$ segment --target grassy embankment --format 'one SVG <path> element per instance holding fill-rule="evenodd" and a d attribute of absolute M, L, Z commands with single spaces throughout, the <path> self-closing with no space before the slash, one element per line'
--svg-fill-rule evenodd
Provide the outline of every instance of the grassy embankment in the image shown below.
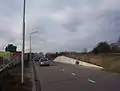
<path fill-rule="evenodd" d="M 66 56 L 77 59 L 83 61 L 94 64 L 104 67 L 105 69 L 106 70 L 111 72 L 120 73 L 120 54 L 99 54 L 97 55 L 89 53 L 87 54 L 76 53 L 74 54 L 68 54 L 64 55 Z"/>

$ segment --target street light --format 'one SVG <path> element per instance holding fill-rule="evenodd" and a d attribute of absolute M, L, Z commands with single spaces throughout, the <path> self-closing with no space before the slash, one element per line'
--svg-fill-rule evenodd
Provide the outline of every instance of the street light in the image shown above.
<path fill-rule="evenodd" d="M 23 85 L 24 81 L 24 58 L 25 44 L 25 10 L 26 0 L 24 0 L 23 7 L 23 33 L 22 40 L 23 38 L 22 43 L 22 49 L 21 62 L 21 82 Z"/>
<path fill-rule="evenodd" d="M 38 33 L 38 31 L 34 31 L 36 32 L 31 32 L 29 36 L 30 40 L 29 38 L 30 42 L 30 62 L 31 60 L 31 36 L 36 33 Z"/>

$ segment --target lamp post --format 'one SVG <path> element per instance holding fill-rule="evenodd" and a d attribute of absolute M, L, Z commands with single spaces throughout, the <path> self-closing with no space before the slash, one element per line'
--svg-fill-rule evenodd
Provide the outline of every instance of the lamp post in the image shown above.
<path fill-rule="evenodd" d="M 36 32 L 31 32 L 29 36 L 30 44 L 30 62 L 31 60 L 31 36 L 36 33 L 38 33 L 38 31 L 34 31 Z"/>
<path fill-rule="evenodd" d="M 31 33 L 29 37 L 30 39 L 29 38 L 30 42 L 30 58 L 29 58 L 31 62 Z"/>
<path fill-rule="evenodd" d="M 26 0 L 24 0 L 23 7 L 23 33 L 22 40 L 23 38 L 22 43 L 22 48 L 21 61 L 21 82 L 23 85 L 24 81 L 24 58 L 25 44 L 25 10 Z"/>

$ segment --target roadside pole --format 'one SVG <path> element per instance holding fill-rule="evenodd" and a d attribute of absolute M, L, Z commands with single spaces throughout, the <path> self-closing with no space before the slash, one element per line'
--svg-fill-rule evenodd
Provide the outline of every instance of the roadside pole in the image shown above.
<path fill-rule="evenodd" d="M 21 62 L 21 82 L 23 85 L 24 81 L 24 58 L 25 44 L 25 10 L 26 0 L 24 0 L 23 9 L 23 33 L 22 40 L 23 38 L 22 43 L 22 49 Z"/>
<path fill-rule="evenodd" d="M 32 43 L 31 36 L 34 34 L 39 32 L 37 31 L 33 31 L 35 32 L 31 32 L 29 36 L 30 46 L 30 58 L 29 56 L 30 62 L 32 58 L 31 55 L 31 41 Z"/>
<path fill-rule="evenodd" d="M 31 62 L 31 34 L 29 37 L 30 37 L 29 41 L 30 39 L 30 58 L 29 58 Z"/>

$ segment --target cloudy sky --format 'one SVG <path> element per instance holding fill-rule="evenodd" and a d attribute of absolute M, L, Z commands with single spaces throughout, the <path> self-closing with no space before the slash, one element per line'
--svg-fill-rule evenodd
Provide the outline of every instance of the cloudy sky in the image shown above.
<path fill-rule="evenodd" d="M 29 49 L 29 34 L 32 32 L 38 31 L 36 34 L 32 35 L 32 50 L 37 52 L 41 51 L 45 52 L 64 51 L 81 51 L 85 48 L 92 49 L 98 42 L 102 41 L 115 42 L 120 34 L 120 0 L 26 0 L 26 51 L 30 50 Z M 8 43 L 12 43 L 18 46 L 18 50 L 21 50 L 22 36 L 22 10 L 23 0 L 0 0 L 0 50 L 4 50 L 5 47 Z"/>

